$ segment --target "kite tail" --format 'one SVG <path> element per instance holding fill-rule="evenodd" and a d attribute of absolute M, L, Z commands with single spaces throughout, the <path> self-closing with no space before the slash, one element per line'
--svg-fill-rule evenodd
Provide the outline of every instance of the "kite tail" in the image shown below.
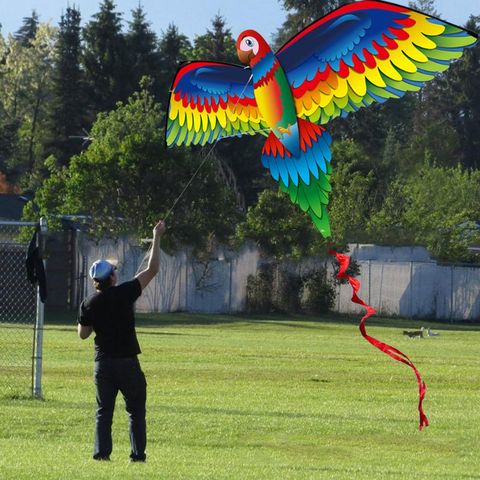
<path fill-rule="evenodd" d="M 340 268 L 336 278 L 341 279 L 346 279 L 350 283 L 353 293 L 351 301 L 362 306 L 366 309 L 366 313 L 361 320 L 359 328 L 362 335 L 368 342 L 394 359 L 407 365 L 413 370 L 417 379 L 419 390 L 419 401 L 418 405 L 419 417 L 419 430 L 430 424 L 423 410 L 423 402 L 426 392 L 426 386 L 413 362 L 409 358 L 409 357 L 397 349 L 368 335 L 366 331 L 365 322 L 368 318 L 376 312 L 374 308 L 367 304 L 357 295 L 360 288 L 360 281 L 345 273 L 349 265 L 350 257 L 332 250 L 329 253 L 335 256 L 339 262 Z"/>

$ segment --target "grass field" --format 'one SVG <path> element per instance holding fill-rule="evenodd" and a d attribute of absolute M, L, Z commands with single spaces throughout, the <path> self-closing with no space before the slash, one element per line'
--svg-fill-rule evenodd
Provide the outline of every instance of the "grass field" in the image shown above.
<path fill-rule="evenodd" d="M 402 336 L 402 329 L 419 327 L 412 321 L 371 319 L 368 333 L 405 351 L 416 364 L 427 384 L 427 396 L 424 405 L 431 426 L 418 432 L 417 385 L 412 371 L 372 347 L 360 337 L 355 321 L 338 317 L 313 320 L 303 317 L 274 317 L 260 318 L 176 315 L 140 316 L 138 331 L 143 353 L 140 358 L 148 380 L 148 463 L 128 465 L 129 443 L 122 397 L 118 398 L 114 424 L 114 449 L 111 462 L 94 462 L 91 458 L 94 419 L 93 354 L 92 340 L 78 340 L 72 317 L 46 325 L 44 352 L 44 400 L 12 399 L 5 395 L 0 399 L 0 479 L 261 479 L 405 479 L 480 479 L 480 326 L 462 326 L 421 323 L 439 332 L 441 336 L 415 340 Z"/>

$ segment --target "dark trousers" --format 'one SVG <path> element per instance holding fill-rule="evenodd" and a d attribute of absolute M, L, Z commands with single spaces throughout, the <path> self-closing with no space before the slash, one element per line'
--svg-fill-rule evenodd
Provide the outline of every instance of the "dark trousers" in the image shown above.
<path fill-rule="evenodd" d="M 96 399 L 97 403 L 94 454 L 94 459 L 108 459 L 112 451 L 112 424 L 115 402 L 119 390 L 124 398 L 127 412 L 129 416 L 129 428 L 131 448 L 130 458 L 135 461 L 145 461 L 146 435 L 146 381 L 137 358 L 132 358 L 107 358 L 95 362 L 94 377 L 96 388 Z"/>

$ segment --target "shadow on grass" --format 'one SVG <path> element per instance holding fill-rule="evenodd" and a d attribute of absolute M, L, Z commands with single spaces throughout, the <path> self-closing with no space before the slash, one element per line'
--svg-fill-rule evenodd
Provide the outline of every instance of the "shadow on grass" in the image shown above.
<path fill-rule="evenodd" d="M 314 329 L 321 325 L 359 325 L 361 315 L 342 315 L 335 313 L 330 313 L 318 316 L 281 314 L 275 313 L 250 315 L 246 314 L 218 314 L 184 313 L 137 313 L 137 327 L 144 329 L 143 333 L 148 334 L 148 327 L 197 326 L 222 325 L 230 324 L 275 325 L 287 328 L 299 328 Z M 453 323 L 422 319 L 394 318 L 377 317 L 373 316 L 367 320 L 367 325 L 377 327 L 416 329 L 422 327 L 426 329 L 452 331 L 480 331 L 480 323 L 462 321 Z M 55 325 L 60 330 L 70 331 L 71 328 L 76 327 L 76 311 L 56 310 L 51 309 L 46 312 L 46 324 L 51 330 Z"/>

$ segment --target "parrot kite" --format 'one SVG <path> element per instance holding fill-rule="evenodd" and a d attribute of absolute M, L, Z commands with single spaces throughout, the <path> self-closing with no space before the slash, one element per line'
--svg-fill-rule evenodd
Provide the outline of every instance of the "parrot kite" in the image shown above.
<path fill-rule="evenodd" d="M 331 236 L 327 207 L 329 201 L 331 169 L 330 136 L 323 126 L 336 117 L 342 117 L 374 103 L 382 103 L 391 98 L 400 98 L 407 92 L 420 90 L 423 85 L 461 56 L 465 48 L 474 46 L 478 35 L 444 21 L 403 6 L 376 0 L 363 0 L 344 5 L 316 21 L 296 35 L 275 53 L 261 35 L 253 30 L 246 30 L 239 35 L 236 44 L 239 61 L 247 67 L 215 62 L 195 61 L 181 67 L 173 80 L 167 118 L 166 145 L 204 145 L 234 136 L 262 134 L 266 137 L 261 156 L 262 162 L 279 185 L 301 209 L 309 214 L 318 230 L 326 238 Z M 429 423 L 422 407 L 426 386 L 413 362 L 401 351 L 368 335 L 364 323 L 376 311 L 357 296 L 361 283 L 346 273 L 349 262 L 349 256 L 332 251 L 341 266 L 337 277 L 348 280 L 353 290 L 352 301 L 366 308 L 366 313 L 360 323 L 361 334 L 368 342 L 394 359 L 407 365 L 414 371 L 419 389 L 420 430 Z"/>
<path fill-rule="evenodd" d="M 166 145 L 205 145 L 227 137 L 260 134 L 267 136 L 262 152 L 262 162 L 279 185 L 301 209 L 309 214 L 317 228 L 325 238 L 331 235 L 327 208 L 331 186 L 331 137 L 323 126 L 337 116 L 343 117 L 363 107 L 392 98 L 399 98 L 409 91 L 417 91 L 438 73 L 446 70 L 451 62 L 462 55 L 463 50 L 477 42 L 476 34 L 406 7 L 375 0 L 366 0 L 344 5 L 316 21 L 299 33 L 275 53 L 262 36 L 254 30 L 246 30 L 239 35 L 236 46 L 240 62 L 248 66 L 212 62 L 194 61 L 179 68 L 172 85 L 167 120 Z"/>

